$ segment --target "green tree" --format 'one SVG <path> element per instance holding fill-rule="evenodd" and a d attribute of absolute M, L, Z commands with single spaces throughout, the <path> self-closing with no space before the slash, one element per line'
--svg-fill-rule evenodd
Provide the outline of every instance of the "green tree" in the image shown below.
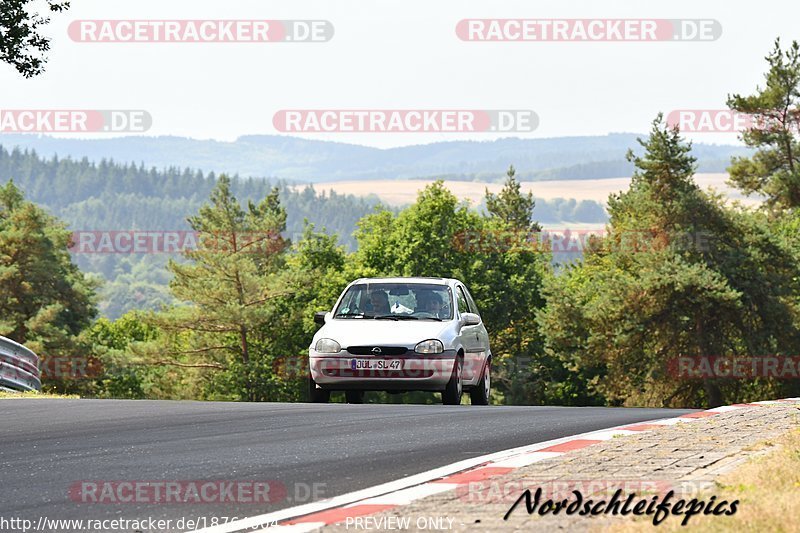
<path fill-rule="evenodd" d="M 486 188 L 485 198 L 487 211 L 495 218 L 499 219 L 512 229 L 527 231 L 540 231 L 541 227 L 531 219 L 535 205 L 532 193 L 525 195 L 521 194 L 521 184 L 516 178 L 516 172 L 512 164 L 507 172 L 507 177 L 501 192 L 495 195 Z"/>
<path fill-rule="evenodd" d="M 99 318 L 85 333 L 85 338 L 92 348 L 92 355 L 99 363 L 99 375 L 94 378 L 91 389 L 92 396 L 103 398 L 123 398 L 128 399 L 178 397 L 172 386 L 175 380 L 168 367 L 147 365 L 137 354 L 136 344 L 154 341 L 158 338 L 160 331 L 148 321 L 148 317 L 142 312 L 132 311 L 113 321 L 106 318 Z"/>
<path fill-rule="evenodd" d="M 510 166 L 504 186 L 498 195 L 486 191 L 487 214 L 481 221 L 481 237 L 476 243 L 476 252 L 467 280 L 480 305 L 487 328 L 492 334 L 493 367 L 495 372 L 494 382 L 503 394 L 505 402 L 515 404 L 538 404 L 548 402 L 546 387 L 550 380 L 550 363 L 543 360 L 541 340 L 535 321 L 536 313 L 545 304 L 542 295 L 543 280 L 551 274 L 549 247 L 542 241 L 541 226 L 534 219 L 535 202 L 531 193 L 523 194 L 515 175 L 515 168 Z"/>
<path fill-rule="evenodd" d="M 189 218 L 189 224 L 198 234 L 198 249 L 184 252 L 185 262 L 170 261 L 169 269 L 174 275 L 169 288 L 176 299 L 190 305 L 179 306 L 159 316 L 156 324 L 168 334 L 173 360 L 159 360 L 154 363 L 213 370 L 209 379 L 209 392 L 223 397 L 232 397 L 250 401 L 271 399 L 273 378 L 269 342 L 281 330 L 273 326 L 281 320 L 271 303 L 281 296 L 291 293 L 294 285 L 283 272 L 286 248 L 289 244 L 280 234 L 285 228 L 286 214 L 279 201 L 277 188 L 257 204 L 250 202 L 244 210 L 232 193 L 230 179 L 222 175 L 211 194 L 210 203 L 203 205 L 197 215 Z"/>
<path fill-rule="evenodd" d="M 71 241 L 71 234 L 62 223 L 32 203 L 27 201 L 12 181 L 0 188 L 0 334 L 27 344 L 42 354 L 50 354 L 54 351 L 72 349 L 79 334 L 96 315 L 94 293 L 96 282 L 85 277 L 71 261 L 68 249 Z"/>
<path fill-rule="evenodd" d="M 61 369 L 87 368 L 88 345 L 81 339 L 81 333 L 96 315 L 95 294 L 97 282 L 83 275 L 72 262 L 68 251 L 72 234 L 55 218 L 24 198 L 23 194 L 12 181 L 0 187 L 0 335 L 6 336 L 26 345 L 40 356 L 43 373 L 43 389 L 67 392 L 84 392 L 84 380 L 74 380 L 71 371 L 61 376 Z"/>
<path fill-rule="evenodd" d="M 757 149 L 753 157 L 736 157 L 728 170 L 733 184 L 748 194 L 755 193 L 765 194 L 769 205 L 779 208 L 800 207 L 800 140 L 798 136 L 800 129 L 800 46 L 796 40 L 786 51 L 781 49 L 780 41 L 776 40 L 774 48 L 766 58 L 769 68 L 765 76 L 766 87 L 757 87 L 756 92 L 748 97 L 737 94 L 728 97 L 727 105 L 733 110 L 751 115 L 756 123 L 741 136 L 746 145 Z"/>
<path fill-rule="evenodd" d="M 308 392 L 308 347 L 311 339 L 319 326 L 313 320 L 314 312 L 331 310 L 337 298 L 348 283 L 362 276 L 361 267 L 338 243 L 338 236 L 326 234 L 325 228 L 316 232 L 314 224 L 306 223 L 303 233 L 293 245 L 286 261 L 286 268 L 297 282 L 297 289 L 291 296 L 280 300 L 281 314 L 284 320 L 280 328 L 281 333 L 276 342 L 275 351 L 281 355 L 274 365 L 282 381 L 286 398 L 305 399 Z"/>
<path fill-rule="evenodd" d="M 358 243 L 357 257 L 365 267 L 381 275 L 463 277 L 469 268 L 470 255 L 457 244 L 466 235 L 481 228 L 480 216 L 455 197 L 440 180 L 420 191 L 416 202 L 395 216 L 392 212 L 384 210 L 368 215 L 359 222 L 356 236 Z"/>
<path fill-rule="evenodd" d="M 19 73 L 28 78 L 38 75 L 43 71 L 46 60 L 44 55 L 50 48 L 50 39 L 40 33 L 41 27 L 49 22 L 49 19 L 31 11 L 31 0 L 0 0 L 0 60 L 10 64 L 16 68 Z M 62 12 L 69 8 L 71 2 L 60 0 L 46 0 L 48 10 L 52 12 Z"/>
<path fill-rule="evenodd" d="M 710 357 L 728 355 L 760 356 L 778 353 L 792 353 L 798 347 L 797 310 L 792 294 L 797 290 L 798 266 L 785 239 L 769 230 L 762 214 L 726 207 L 719 197 L 702 192 L 692 180 L 695 161 L 676 129 L 666 128 L 659 114 L 646 141 L 641 141 L 646 153 L 640 157 L 628 154 L 637 168 L 628 191 L 609 197 L 610 218 L 607 236 L 594 242 L 583 263 L 570 269 L 547 286 L 547 308 L 539 317 L 547 353 L 589 378 L 590 393 L 605 397 L 609 403 L 635 405 L 720 405 L 724 400 L 737 401 L 760 384 L 686 379 L 670 373 L 670 362 L 681 356 Z"/>

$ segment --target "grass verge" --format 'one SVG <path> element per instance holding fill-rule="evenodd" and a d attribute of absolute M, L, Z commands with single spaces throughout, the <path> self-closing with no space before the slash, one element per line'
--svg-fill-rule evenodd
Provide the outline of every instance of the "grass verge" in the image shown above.
<path fill-rule="evenodd" d="M 43 393 L 35 391 L 19 392 L 14 392 L 0 391 L 0 400 L 7 399 L 79 399 L 79 395 L 67 395 L 47 393 Z"/>

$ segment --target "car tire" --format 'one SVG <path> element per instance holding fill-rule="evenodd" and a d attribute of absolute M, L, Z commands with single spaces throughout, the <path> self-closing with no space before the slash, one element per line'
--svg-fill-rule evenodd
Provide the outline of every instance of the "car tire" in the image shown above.
<path fill-rule="evenodd" d="M 364 391 L 353 390 L 345 391 L 346 402 L 349 404 L 362 404 L 364 399 Z"/>
<path fill-rule="evenodd" d="M 454 367 L 453 373 L 445 389 L 442 393 L 442 403 L 445 405 L 460 405 L 463 392 L 463 387 L 461 379 L 463 361 L 461 357 L 457 357 Z"/>
<path fill-rule="evenodd" d="M 316 383 L 311 376 L 308 377 L 309 389 L 309 398 L 311 403 L 328 403 L 330 399 L 330 392 L 332 391 L 318 388 L 317 387 Z"/>
<path fill-rule="evenodd" d="M 483 373 L 482 378 L 474 388 L 470 390 L 471 405 L 489 405 L 490 397 L 491 379 L 490 360 L 487 360 Z"/>

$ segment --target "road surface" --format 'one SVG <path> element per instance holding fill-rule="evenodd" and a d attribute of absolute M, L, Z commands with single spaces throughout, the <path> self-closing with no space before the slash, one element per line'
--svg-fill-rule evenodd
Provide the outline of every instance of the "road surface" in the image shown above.
<path fill-rule="evenodd" d="M 2 492 L 0 518 L 46 519 L 204 519 L 251 516 L 353 491 L 496 451 L 624 424 L 677 416 L 691 411 L 662 409 L 408 405 L 291 404 L 99 400 L 15 399 L 0 401 Z M 214 492 L 207 493 L 203 503 L 151 503 L 153 495 L 139 497 L 137 503 L 108 503 L 133 494 L 121 482 L 179 482 L 182 497 L 191 491 L 190 482 L 242 482 L 243 491 L 235 503 L 221 503 Z M 86 482 L 96 483 L 100 503 L 87 503 Z M 268 482 L 270 493 L 248 494 L 253 482 Z M 250 496 L 260 501 L 248 503 Z"/>

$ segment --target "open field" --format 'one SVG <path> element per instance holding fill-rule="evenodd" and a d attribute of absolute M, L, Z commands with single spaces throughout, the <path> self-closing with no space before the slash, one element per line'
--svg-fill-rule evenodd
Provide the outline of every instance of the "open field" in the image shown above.
<path fill-rule="evenodd" d="M 563 198 L 581 200 L 593 200 L 605 204 L 609 194 L 626 189 L 630 182 L 630 177 L 582 180 L 558 180 L 521 183 L 523 192 L 532 191 L 535 197 L 544 199 Z M 387 204 L 397 206 L 413 203 L 419 190 L 435 181 L 430 179 L 420 180 L 381 180 L 328 182 L 314 185 L 317 191 L 332 190 L 339 194 L 349 194 L 360 196 L 374 194 Z M 457 197 L 467 199 L 474 205 L 480 204 L 487 188 L 492 192 L 498 192 L 502 187 L 502 183 L 489 183 L 445 180 L 445 184 Z M 726 185 L 727 174 L 696 174 L 695 179 L 702 188 L 711 187 L 726 194 L 730 198 L 751 205 L 758 202 L 754 199 L 747 199 L 736 190 Z"/>

